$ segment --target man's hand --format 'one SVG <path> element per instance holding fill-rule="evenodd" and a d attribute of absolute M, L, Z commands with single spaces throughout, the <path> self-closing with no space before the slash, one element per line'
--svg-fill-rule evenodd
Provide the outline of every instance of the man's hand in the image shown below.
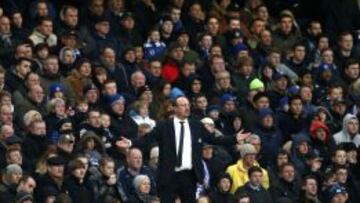
<path fill-rule="evenodd" d="M 122 136 L 120 139 L 121 140 L 116 141 L 116 143 L 115 143 L 118 149 L 122 151 L 126 151 L 131 145 L 131 141 L 128 139 Z"/>
<path fill-rule="evenodd" d="M 204 128 L 210 133 L 214 133 L 215 132 L 215 128 L 214 125 L 208 124 L 204 124 Z"/>
<path fill-rule="evenodd" d="M 245 134 L 243 130 L 242 130 L 240 131 L 236 134 L 237 143 L 238 142 L 239 144 L 243 144 L 245 139 L 251 135 L 252 134 L 248 132 L 246 133 Z"/>
<path fill-rule="evenodd" d="M 116 176 L 117 175 L 113 174 L 111 175 L 110 175 L 109 179 L 106 181 L 108 185 L 114 185 L 115 184 L 117 179 L 116 180 Z"/>
<path fill-rule="evenodd" d="M 151 132 L 152 130 L 152 129 L 149 125 L 145 124 L 142 124 L 138 126 L 138 133 L 140 136 L 144 136 Z"/>

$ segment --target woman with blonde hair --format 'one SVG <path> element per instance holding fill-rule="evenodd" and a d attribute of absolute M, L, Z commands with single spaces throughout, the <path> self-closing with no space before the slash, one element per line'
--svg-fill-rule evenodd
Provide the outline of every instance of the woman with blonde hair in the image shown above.
<path fill-rule="evenodd" d="M 24 116 L 23 117 L 23 123 L 24 131 L 26 131 L 27 133 L 29 126 L 30 128 L 30 124 L 37 120 L 43 120 L 42 116 L 38 111 L 34 110 L 29 110 L 31 111 L 26 112 Z"/>
<path fill-rule="evenodd" d="M 47 159 L 49 158 L 57 155 L 57 149 L 55 145 L 50 145 L 45 153 L 40 157 L 36 163 L 35 169 L 35 173 L 39 175 L 44 175 L 47 171 L 48 167 L 47 163 Z"/>

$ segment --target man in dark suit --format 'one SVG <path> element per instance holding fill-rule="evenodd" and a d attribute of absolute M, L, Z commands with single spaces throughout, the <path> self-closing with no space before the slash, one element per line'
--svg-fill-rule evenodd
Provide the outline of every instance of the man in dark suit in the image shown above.
<path fill-rule="evenodd" d="M 197 183 L 202 184 L 204 179 L 204 167 L 202 163 L 202 146 L 204 142 L 213 144 L 230 145 L 234 145 L 238 141 L 249 135 L 246 133 L 240 133 L 235 136 L 225 136 L 225 138 L 215 138 L 215 136 L 209 133 L 199 121 L 188 119 L 190 115 L 190 105 L 189 100 L 184 96 L 176 98 L 174 118 L 158 123 L 156 128 L 150 133 L 144 137 L 146 143 L 150 143 L 156 140 L 159 145 L 160 154 L 158 171 L 159 171 L 158 189 L 160 197 L 162 203 L 174 203 L 178 195 L 183 203 L 195 202 L 195 193 Z M 123 137 L 117 144 L 119 146 L 128 144 L 128 146 L 140 144 L 137 140 L 131 141 Z"/>

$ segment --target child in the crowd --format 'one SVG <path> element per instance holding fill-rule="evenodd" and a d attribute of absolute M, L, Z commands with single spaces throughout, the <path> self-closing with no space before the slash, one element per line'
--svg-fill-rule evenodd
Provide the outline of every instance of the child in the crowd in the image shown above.
<path fill-rule="evenodd" d="M 160 33 L 158 29 L 153 29 L 149 31 L 149 34 L 147 42 L 144 45 L 144 51 L 145 53 L 144 58 L 148 60 L 161 57 L 165 54 L 166 48 L 166 44 L 160 40 Z"/>
<path fill-rule="evenodd" d="M 82 137 L 79 143 L 79 151 L 85 154 L 85 155 L 88 159 L 90 164 L 90 166 L 95 166 L 95 167 L 99 166 L 99 161 L 104 153 L 105 153 L 105 149 L 103 143 L 100 139 L 98 135 L 91 131 L 87 131 Z"/>

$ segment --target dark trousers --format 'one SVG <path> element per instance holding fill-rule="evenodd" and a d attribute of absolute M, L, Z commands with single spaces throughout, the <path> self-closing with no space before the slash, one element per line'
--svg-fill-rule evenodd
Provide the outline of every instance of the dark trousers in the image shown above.
<path fill-rule="evenodd" d="M 181 203 L 195 203 L 196 201 L 195 197 L 196 187 L 196 179 L 195 174 L 193 170 L 188 170 L 184 171 L 178 172 L 175 173 L 171 182 L 170 185 L 162 186 L 159 187 L 159 192 L 161 203 L 174 203 L 177 196 L 178 197 L 179 196 L 181 200 Z M 159 178 L 161 178 L 161 174 L 159 174 Z"/>

